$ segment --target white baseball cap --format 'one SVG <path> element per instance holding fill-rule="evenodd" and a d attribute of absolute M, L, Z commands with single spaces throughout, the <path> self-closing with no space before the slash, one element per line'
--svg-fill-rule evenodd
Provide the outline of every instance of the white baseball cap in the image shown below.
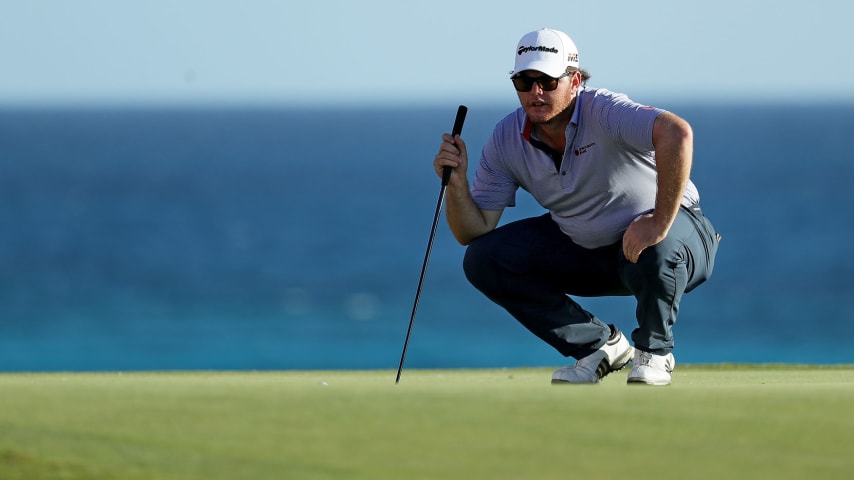
<path fill-rule="evenodd" d="M 527 70 L 535 70 L 552 77 L 559 77 L 566 73 L 567 67 L 579 68 L 578 51 L 573 41 L 564 32 L 546 28 L 541 29 L 524 35 L 519 42 L 516 50 L 515 67 L 511 75 Z"/>

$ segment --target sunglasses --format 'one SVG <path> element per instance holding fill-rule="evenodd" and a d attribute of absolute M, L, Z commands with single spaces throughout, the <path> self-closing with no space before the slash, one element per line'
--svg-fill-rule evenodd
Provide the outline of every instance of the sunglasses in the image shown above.
<path fill-rule="evenodd" d="M 520 92 L 529 92 L 533 86 L 534 83 L 537 83 L 543 91 L 552 91 L 556 89 L 559 83 L 559 80 L 569 75 L 569 73 L 565 73 L 557 78 L 544 75 L 537 77 L 532 77 L 522 74 L 518 74 L 512 77 L 511 78 L 515 89 Z"/>

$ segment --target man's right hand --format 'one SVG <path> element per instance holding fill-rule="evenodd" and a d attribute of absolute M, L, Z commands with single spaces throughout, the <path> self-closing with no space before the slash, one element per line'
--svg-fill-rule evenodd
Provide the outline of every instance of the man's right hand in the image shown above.
<path fill-rule="evenodd" d="M 437 154 L 434 159 L 434 167 L 437 174 L 441 179 L 443 175 L 443 168 L 447 166 L 452 169 L 449 185 L 460 186 L 467 187 L 467 179 L 468 157 L 465 143 L 459 135 L 452 137 L 449 133 L 442 136 L 443 141 Z"/>

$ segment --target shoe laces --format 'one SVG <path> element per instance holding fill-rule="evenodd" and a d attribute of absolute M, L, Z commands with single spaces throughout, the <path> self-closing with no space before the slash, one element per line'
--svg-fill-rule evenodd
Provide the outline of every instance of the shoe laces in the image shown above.
<path fill-rule="evenodd" d="M 635 366 L 648 366 L 652 359 L 652 354 L 648 352 L 640 350 L 636 350 L 638 353 L 638 358 L 636 362 L 635 361 Z"/>

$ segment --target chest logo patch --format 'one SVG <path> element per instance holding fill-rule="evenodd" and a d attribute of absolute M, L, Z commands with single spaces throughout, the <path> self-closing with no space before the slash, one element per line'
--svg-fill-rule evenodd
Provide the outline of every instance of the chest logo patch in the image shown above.
<path fill-rule="evenodd" d="M 595 142 L 594 142 L 576 149 L 574 153 L 575 153 L 576 156 L 579 156 L 585 153 L 591 148 L 595 146 Z"/>

